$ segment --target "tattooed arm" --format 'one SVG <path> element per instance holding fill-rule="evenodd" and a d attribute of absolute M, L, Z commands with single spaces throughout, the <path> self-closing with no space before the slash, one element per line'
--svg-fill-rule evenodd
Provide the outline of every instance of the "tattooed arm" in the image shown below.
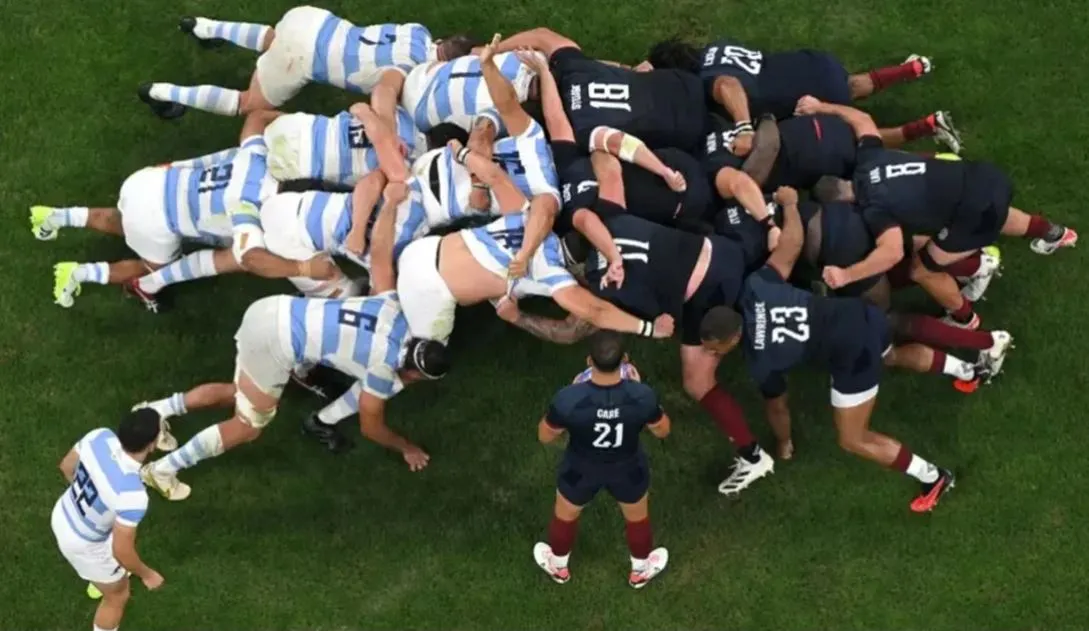
<path fill-rule="evenodd" d="M 529 314 L 521 312 L 514 300 L 507 298 L 502 298 L 496 306 L 497 313 L 504 320 L 542 340 L 560 344 L 572 344 L 582 340 L 597 330 L 595 326 L 589 322 L 570 315 L 563 320 Z"/>

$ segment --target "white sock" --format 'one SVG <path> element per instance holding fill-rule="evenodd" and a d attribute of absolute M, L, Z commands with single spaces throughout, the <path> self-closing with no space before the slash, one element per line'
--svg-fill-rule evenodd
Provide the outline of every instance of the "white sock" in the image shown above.
<path fill-rule="evenodd" d="M 203 249 L 189 254 L 165 266 L 138 279 L 138 284 L 141 290 L 153 295 L 168 285 L 206 277 L 213 276 L 217 273 L 214 262 L 215 251 L 211 249 Z"/>
<path fill-rule="evenodd" d="M 85 227 L 88 221 L 89 213 L 89 208 L 85 207 L 65 207 L 61 208 L 54 208 L 47 222 L 55 228 L 66 227 Z"/>
<path fill-rule="evenodd" d="M 947 354 L 945 360 L 943 368 L 943 373 L 954 377 L 961 380 L 968 381 L 975 379 L 975 371 L 974 366 L 952 355 Z"/>
<path fill-rule="evenodd" d="M 636 573 L 640 573 L 645 571 L 647 567 L 647 559 L 638 559 L 634 557 L 630 557 L 632 569 L 632 571 Z"/>
<path fill-rule="evenodd" d="M 100 284 L 109 284 L 109 264 L 104 262 L 97 263 L 84 263 L 77 266 L 73 273 L 73 278 L 80 283 L 89 282 Z"/>
<path fill-rule="evenodd" d="M 238 46 L 258 52 L 262 51 L 264 47 L 264 41 L 271 27 L 261 24 L 221 21 L 201 17 L 197 17 L 193 34 L 201 39 L 219 39 L 228 41 Z"/>
<path fill-rule="evenodd" d="M 196 465 L 200 461 L 218 456 L 224 452 L 221 435 L 217 425 L 213 425 L 202 430 L 187 442 L 176 450 L 152 463 L 153 469 L 156 473 L 174 475 L 179 471 Z"/>
<path fill-rule="evenodd" d="M 570 553 L 562 556 L 552 554 L 552 565 L 557 569 L 563 569 L 567 567 L 569 561 Z"/>
<path fill-rule="evenodd" d="M 237 90 L 210 85 L 188 86 L 180 86 L 169 83 L 153 83 L 149 96 L 158 101 L 178 103 L 190 107 L 226 116 L 236 116 L 238 112 L 241 93 Z"/>
<path fill-rule="evenodd" d="M 93 631 L 118 631 L 118 627 L 116 627 L 112 629 L 108 629 L 100 627 L 96 625 L 93 625 Z"/>
<path fill-rule="evenodd" d="M 939 471 L 936 466 L 914 454 L 913 453 L 911 461 L 906 471 L 907 475 L 912 477 L 925 484 L 930 484 L 936 481 L 939 477 Z"/>
<path fill-rule="evenodd" d="M 148 403 L 148 406 L 158 412 L 161 418 L 165 420 L 171 417 L 183 415 L 187 413 L 184 401 L 184 393 L 179 392 L 173 394 L 169 397 Z"/>
<path fill-rule="evenodd" d="M 357 382 L 348 391 L 318 412 L 317 417 L 322 424 L 331 426 L 336 424 L 343 419 L 358 412 L 358 403 L 362 390 L 361 383 Z"/>

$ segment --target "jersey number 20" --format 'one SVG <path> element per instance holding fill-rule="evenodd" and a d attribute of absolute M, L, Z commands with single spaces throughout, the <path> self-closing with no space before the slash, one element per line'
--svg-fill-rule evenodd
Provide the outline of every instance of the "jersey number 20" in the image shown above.
<path fill-rule="evenodd" d="M 613 426 L 606 423 L 595 423 L 593 429 L 597 435 L 592 444 L 593 447 L 603 449 L 618 448 L 623 442 L 624 424 L 618 423 Z"/>
<path fill-rule="evenodd" d="M 592 82 L 587 85 L 590 106 L 596 109 L 617 109 L 631 112 L 631 107 L 629 103 L 630 89 L 627 84 L 609 84 Z"/>
<path fill-rule="evenodd" d="M 771 338 L 773 343 L 783 343 L 789 338 L 799 342 L 804 342 L 809 339 L 810 329 L 808 322 L 808 310 L 804 307 L 777 307 L 770 310 L 769 317 L 774 326 L 771 332 Z"/>

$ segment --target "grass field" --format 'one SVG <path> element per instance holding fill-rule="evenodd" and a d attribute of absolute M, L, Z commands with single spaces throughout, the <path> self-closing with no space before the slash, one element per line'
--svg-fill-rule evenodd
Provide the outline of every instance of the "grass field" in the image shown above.
<path fill-rule="evenodd" d="M 627 556 L 618 512 L 604 500 L 587 512 L 572 562 L 574 581 L 561 589 L 533 566 L 530 545 L 544 535 L 558 450 L 537 445 L 533 426 L 551 393 L 582 365 L 582 349 L 550 346 L 506 326 L 484 308 L 459 313 L 456 371 L 441 383 L 411 389 L 392 404 L 389 423 L 429 449 L 433 463 L 423 474 L 411 475 L 400 460 L 370 444 L 335 458 L 299 437 L 297 422 L 316 403 L 294 393 L 260 442 L 184 474 L 195 494 L 181 505 L 155 499 L 139 541 L 145 559 L 166 576 L 165 589 L 150 595 L 137 584 L 125 625 L 129 630 L 431 628 L 1057 629 L 1089 627 L 1088 574 L 1089 470 L 1084 464 L 1087 344 L 1079 332 L 1089 274 L 1077 249 L 1043 261 L 1015 241 L 1006 246 L 1006 271 L 979 309 L 987 326 L 1012 330 L 1018 344 L 997 384 L 965 399 L 940 380 L 894 374 L 885 381 L 875 424 L 939 463 L 961 469 L 960 484 L 934 515 L 919 517 L 906 509 L 914 486 L 905 479 L 839 452 L 830 422 L 824 377 L 805 373 L 792 381 L 798 459 L 732 502 L 714 491 L 730 459 L 729 448 L 702 411 L 683 396 L 672 345 L 639 343 L 632 353 L 674 417 L 674 436 L 649 448 L 655 473 L 652 506 L 658 542 L 671 548 L 671 569 L 650 588 L 637 594 L 626 586 Z M 112 205 L 123 177 L 144 165 L 209 153 L 235 143 L 239 121 L 193 112 L 177 122 L 160 122 L 134 97 L 135 86 L 149 79 L 244 86 L 254 57 L 241 49 L 201 50 L 174 28 L 185 12 L 275 24 L 291 0 L 89 2 L 4 2 L 0 110 L 0 203 L 5 221 L 0 242 L 0 482 L 3 573 L 0 591 L 0 629 L 89 629 L 94 606 L 82 596 L 83 585 L 56 552 L 48 523 L 51 506 L 64 487 L 55 463 L 89 428 L 112 424 L 133 403 L 232 375 L 233 332 L 248 302 L 289 285 L 238 277 L 196 282 L 176 290 L 176 309 L 153 317 L 113 289 L 89 285 L 71 311 L 50 303 L 52 262 L 114 260 L 126 252 L 121 240 L 66 230 L 55 243 L 37 243 L 27 231 L 26 208 L 33 203 Z M 914 51 L 934 56 L 937 71 L 920 83 L 893 88 L 865 105 L 883 120 L 900 123 L 940 107 L 951 109 L 965 134 L 968 157 L 992 159 L 1008 169 L 1018 186 L 1018 205 L 1085 228 L 1083 176 L 1089 169 L 1087 15 L 1080 1 L 1057 0 L 1034 7 L 1017 0 L 791 2 L 682 0 L 558 0 L 542 3 L 378 1 L 324 3 L 353 22 L 422 21 L 438 34 L 467 29 L 481 36 L 550 24 L 598 56 L 636 62 L 653 38 L 679 33 L 695 38 L 727 33 L 766 48 L 812 47 L 833 50 L 853 69 L 895 62 Z M 771 436 L 737 357 L 727 360 L 720 377 L 743 401 L 762 437 Z M 345 94 L 315 86 L 290 106 L 331 114 L 351 101 Z M 182 440 L 223 415 L 198 413 L 174 424 Z"/>

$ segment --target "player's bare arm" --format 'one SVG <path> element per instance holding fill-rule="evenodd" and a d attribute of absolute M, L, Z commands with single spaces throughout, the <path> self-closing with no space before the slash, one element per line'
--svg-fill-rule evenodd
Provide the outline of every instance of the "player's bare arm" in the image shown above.
<path fill-rule="evenodd" d="M 556 428 L 549 424 L 545 418 L 542 418 L 538 424 L 538 439 L 541 443 L 546 445 L 554 443 L 558 439 L 565 433 L 565 430 L 561 428 Z"/>
<path fill-rule="evenodd" d="M 765 184 L 775 164 L 780 150 L 781 142 L 777 121 L 771 116 L 765 116 L 761 121 L 756 131 L 752 150 L 742 166 L 742 170 L 747 174 L 762 188 Z"/>
<path fill-rule="evenodd" d="M 860 139 L 867 136 L 881 137 L 880 130 L 871 116 L 861 110 L 848 106 L 823 102 L 813 96 L 804 96 L 798 102 L 795 113 L 801 115 L 822 114 L 837 115 L 851 126 L 855 134 L 856 138 Z"/>
<path fill-rule="evenodd" d="M 525 313 L 519 309 L 515 300 L 505 297 L 496 306 L 497 312 L 501 318 L 519 328 L 542 340 L 554 343 L 568 345 L 578 342 L 582 340 L 598 330 L 595 326 L 570 314 L 563 320 Z"/>
<path fill-rule="evenodd" d="M 479 56 L 481 61 L 481 70 L 490 96 L 510 136 L 519 136 L 531 126 L 532 120 L 519 102 L 517 93 L 514 87 L 503 75 L 494 62 L 495 47 L 501 41 L 501 37 L 498 33 L 493 36 L 491 43 L 483 48 Z"/>
<path fill-rule="evenodd" d="M 804 231 L 798 209 L 798 192 L 789 187 L 781 187 L 774 193 L 774 200 L 784 208 L 784 223 L 778 245 L 768 258 L 767 265 L 773 268 L 784 280 L 789 279 L 804 243 Z"/>
<path fill-rule="evenodd" d="M 370 104 L 377 115 L 392 129 L 396 129 L 396 110 L 406 75 L 400 69 L 391 69 L 383 72 L 378 82 L 373 89 L 370 98 Z"/>
<path fill-rule="evenodd" d="M 903 259 L 905 254 L 903 244 L 903 230 L 898 226 L 894 226 L 887 229 L 878 236 L 875 242 L 875 247 L 865 259 L 845 269 L 825 267 L 825 282 L 833 289 L 879 274 L 885 273 Z"/>
<path fill-rule="evenodd" d="M 572 226 L 589 241 L 596 251 L 604 255 L 608 263 L 608 270 L 602 282 L 612 282 L 619 288 L 624 282 L 624 273 L 623 260 L 617 245 L 608 229 L 597 214 L 585 208 L 580 208 L 572 214 Z"/>
<path fill-rule="evenodd" d="M 756 181 L 745 172 L 731 167 L 724 167 L 715 174 L 715 186 L 720 196 L 724 199 L 736 199 L 745 209 L 747 213 L 759 222 L 763 223 L 767 222 L 772 218 L 764 201 L 764 195 Z"/>
<path fill-rule="evenodd" d="M 507 52 L 523 48 L 530 48 L 541 51 L 550 56 L 558 49 L 569 47 L 580 49 L 579 45 L 570 39 L 545 27 L 540 27 L 519 33 L 502 40 L 495 47 L 495 52 Z"/>
<path fill-rule="evenodd" d="M 418 447 L 389 428 L 385 420 L 385 409 L 386 401 L 364 391 L 360 396 L 359 403 L 359 414 L 361 434 L 366 438 L 390 450 L 401 453 L 413 472 L 423 469 L 427 465 L 428 457 L 426 453 Z"/>
<path fill-rule="evenodd" d="M 527 202 L 525 196 L 509 176 L 504 169 L 489 158 L 483 156 L 462 145 L 455 139 L 450 141 L 448 145 L 455 155 L 455 159 L 458 163 L 463 165 L 494 194 L 501 214 L 510 214 L 521 212 L 526 208 Z"/>
<path fill-rule="evenodd" d="M 409 172 L 404 155 L 401 150 L 401 142 L 394 129 L 378 116 L 369 104 L 360 102 L 351 106 L 349 112 L 363 123 L 365 132 L 378 156 L 379 166 L 389 181 L 396 182 L 404 182 L 409 176 Z"/>
<path fill-rule="evenodd" d="M 305 277 L 317 280 L 330 280 L 340 275 L 340 270 L 328 255 L 321 253 L 307 260 L 300 261 L 287 259 L 273 253 L 266 248 L 263 231 L 260 222 L 260 211 L 254 204 L 244 202 L 228 211 L 232 225 L 233 241 L 230 249 L 216 250 L 213 255 L 213 262 L 218 273 L 224 273 L 241 270 L 263 278 L 276 279 L 296 277 Z"/>
<path fill-rule="evenodd" d="M 662 178 L 674 191 L 683 192 L 686 188 L 686 183 L 682 175 L 666 165 L 637 137 L 614 128 L 602 126 L 594 129 L 591 133 L 589 147 L 591 151 L 603 151 L 620 159 L 638 166 Z"/>
<path fill-rule="evenodd" d="M 559 209 L 559 202 L 553 195 L 546 194 L 534 196 L 530 201 L 522 246 L 515 255 L 508 269 L 511 278 L 520 278 L 526 274 L 530 260 L 547 237 L 551 234 L 554 221 Z"/>
<path fill-rule="evenodd" d="M 539 85 L 542 110 L 546 129 L 552 142 L 575 142 L 574 132 L 564 109 L 558 86 L 546 60 L 531 50 L 520 50 L 517 55 L 523 63 L 537 74 Z"/>
<path fill-rule="evenodd" d="M 571 314 L 590 323 L 598 328 L 660 339 L 671 337 L 673 333 L 674 323 L 672 316 L 663 313 L 652 322 L 642 320 L 595 296 L 581 286 L 573 285 L 555 291 L 552 295 L 553 300 Z"/>
<path fill-rule="evenodd" d="M 393 290 L 397 287 L 394 266 L 394 246 L 397 208 L 408 196 L 407 186 L 403 183 L 390 182 L 384 189 L 384 201 L 374 226 L 371 247 L 371 268 L 370 273 L 371 295 Z"/>
<path fill-rule="evenodd" d="M 662 413 L 661 417 L 655 421 L 647 425 L 647 428 L 653 436 L 659 439 L 664 439 L 668 437 L 671 431 L 671 420 L 667 413 L 663 412 Z"/>
<path fill-rule="evenodd" d="M 137 528 L 119 524 L 115 524 L 112 530 L 113 537 L 112 548 L 113 556 L 122 567 L 130 573 L 139 577 L 148 589 L 155 589 L 162 585 L 163 579 L 159 573 L 144 563 L 136 550 L 136 536 Z"/>
<path fill-rule="evenodd" d="M 385 175 L 380 169 L 371 172 L 359 180 L 353 188 L 352 197 L 352 226 L 345 238 L 345 249 L 358 256 L 362 256 L 367 248 L 367 228 L 370 222 L 370 218 L 387 182 Z"/>
<path fill-rule="evenodd" d="M 735 143 L 734 154 L 745 157 L 751 149 L 752 138 L 751 117 L 747 94 L 739 80 L 730 76 L 719 76 L 714 81 L 712 91 L 714 100 L 725 108 L 735 123 L 740 124 L 749 123 L 747 130 L 739 134 Z"/>
<path fill-rule="evenodd" d="M 71 483 L 75 474 L 75 469 L 79 460 L 79 453 L 74 449 L 70 449 L 65 455 L 60 462 L 58 466 L 67 483 Z"/>

